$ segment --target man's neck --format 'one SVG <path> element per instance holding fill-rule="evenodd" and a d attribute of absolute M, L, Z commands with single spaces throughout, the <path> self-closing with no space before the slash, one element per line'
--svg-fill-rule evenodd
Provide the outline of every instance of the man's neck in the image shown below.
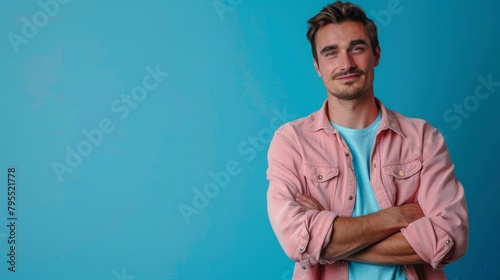
<path fill-rule="evenodd" d="M 328 116 L 330 121 L 341 126 L 354 129 L 362 129 L 367 127 L 374 122 L 378 115 L 379 109 L 377 105 L 373 94 L 367 94 L 358 100 L 340 100 L 330 94 L 328 96 Z"/>

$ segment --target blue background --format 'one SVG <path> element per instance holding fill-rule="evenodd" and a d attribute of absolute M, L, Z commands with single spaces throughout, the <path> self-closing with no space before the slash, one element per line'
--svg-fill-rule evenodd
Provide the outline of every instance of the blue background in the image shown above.
<path fill-rule="evenodd" d="M 6 183 L 7 167 L 16 167 L 17 184 L 16 273 L 7 271 L 8 235 L 6 184 L 0 192 L 0 279 L 290 279 L 293 264 L 282 251 L 269 225 L 266 209 L 266 157 L 270 131 L 285 120 L 305 116 L 319 108 L 326 97 L 325 89 L 313 69 L 310 47 L 305 37 L 306 21 L 329 2 L 323 1 L 252 1 L 245 0 L 123 1 L 72 0 L 54 7 L 44 23 L 43 8 L 38 1 L 3 1 L 0 7 L 0 91 L 3 108 L 0 112 L 0 166 Z M 445 268 L 450 279 L 499 279 L 500 273 L 496 267 L 500 252 L 497 236 L 499 214 L 498 201 L 500 180 L 495 171 L 499 154 L 500 86 L 490 87 L 490 95 L 482 101 L 473 96 L 481 78 L 500 81 L 500 25 L 498 1 L 356 0 L 379 25 L 382 57 L 376 72 L 375 93 L 388 107 L 407 115 L 426 119 L 445 134 L 458 177 L 465 186 L 470 216 L 470 240 L 467 256 Z M 66 165 L 67 147 L 74 150 L 88 139 L 81 131 L 98 129 L 100 121 L 108 119 L 114 129 L 102 137 L 71 171 L 58 177 L 52 165 L 56 162 Z M 125 116 L 112 110 L 112 104 L 123 95 L 129 96 L 148 74 L 147 66 L 170 74 Z M 12 44 L 8 34 L 23 36 L 24 19 L 38 22 L 37 31 L 18 45 Z M 460 115 L 453 107 L 465 102 L 468 113 Z M 226 186 L 217 188 L 211 175 L 217 174 Z M 180 209 L 192 211 L 183 215 Z"/>

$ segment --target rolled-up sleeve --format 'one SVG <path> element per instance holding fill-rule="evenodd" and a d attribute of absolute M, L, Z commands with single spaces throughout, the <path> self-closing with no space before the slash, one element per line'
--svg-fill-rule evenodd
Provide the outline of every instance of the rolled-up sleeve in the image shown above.
<path fill-rule="evenodd" d="M 267 177 L 269 184 L 267 195 L 267 202 L 269 219 L 276 236 L 283 249 L 290 259 L 300 263 L 303 268 L 318 264 L 330 264 L 334 262 L 320 258 L 322 249 L 328 244 L 332 231 L 333 220 L 338 216 L 334 212 L 326 211 L 306 210 L 294 201 L 296 193 L 307 193 L 304 177 L 301 172 L 302 158 L 299 152 L 300 148 L 293 140 L 293 136 L 287 130 L 285 125 L 276 132 L 271 142 L 268 154 L 268 164 Z"/>
<path fill-rule="evenodd" d="M 417 254 L 434 268 L 439 269 L 463 256 L 467 250 L 468 238 L 468 217 L 463 185 L 454 176 L 454 166 L 450 159 L 448 150 L 443 137 L 436 129 L 429 126 L 425 135 L 423 149 L 421 178 L 418 194 L 418 201 L 423 211 L 426 216 L 415 221 L 401 231 Z"/>

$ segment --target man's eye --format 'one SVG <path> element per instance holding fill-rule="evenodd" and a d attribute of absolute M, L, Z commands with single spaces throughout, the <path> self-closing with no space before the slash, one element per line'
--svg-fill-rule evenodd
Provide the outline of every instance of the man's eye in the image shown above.
<path fill-rule="evenodd" d="M 355 47 L 351 49 L 351 52 L 358 53 L 362 52 L 363 50 L 364 52 L 364 48 L 360 47 Z"/>
<path fill-rule="evenodd" d="M 329 51 L 331 52 L 327 52 L 325 55 L 328 57 L 336 55 L 337 52 L 333 51 Z"/>

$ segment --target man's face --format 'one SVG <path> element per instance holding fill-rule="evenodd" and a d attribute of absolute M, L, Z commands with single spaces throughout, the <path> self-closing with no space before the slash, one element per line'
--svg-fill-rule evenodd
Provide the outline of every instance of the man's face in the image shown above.
<path fill-rule="evenodd" d="M 315 39 L 316 44 L 317 60 L 314 61 L 314 65 L 318 74 L 322 79 L 328 93 L 341 100 L 360 100 L 366 93 L 373 94 L 374 67 L 378 65 L 380 56 L 380 50 L 378 47 L 374 55 L 371 45 L 369 36 L 367 31 L 363 24 L 358 22 L 347 21 L 340 24 L 329 24 L 318 30 Z"/>

